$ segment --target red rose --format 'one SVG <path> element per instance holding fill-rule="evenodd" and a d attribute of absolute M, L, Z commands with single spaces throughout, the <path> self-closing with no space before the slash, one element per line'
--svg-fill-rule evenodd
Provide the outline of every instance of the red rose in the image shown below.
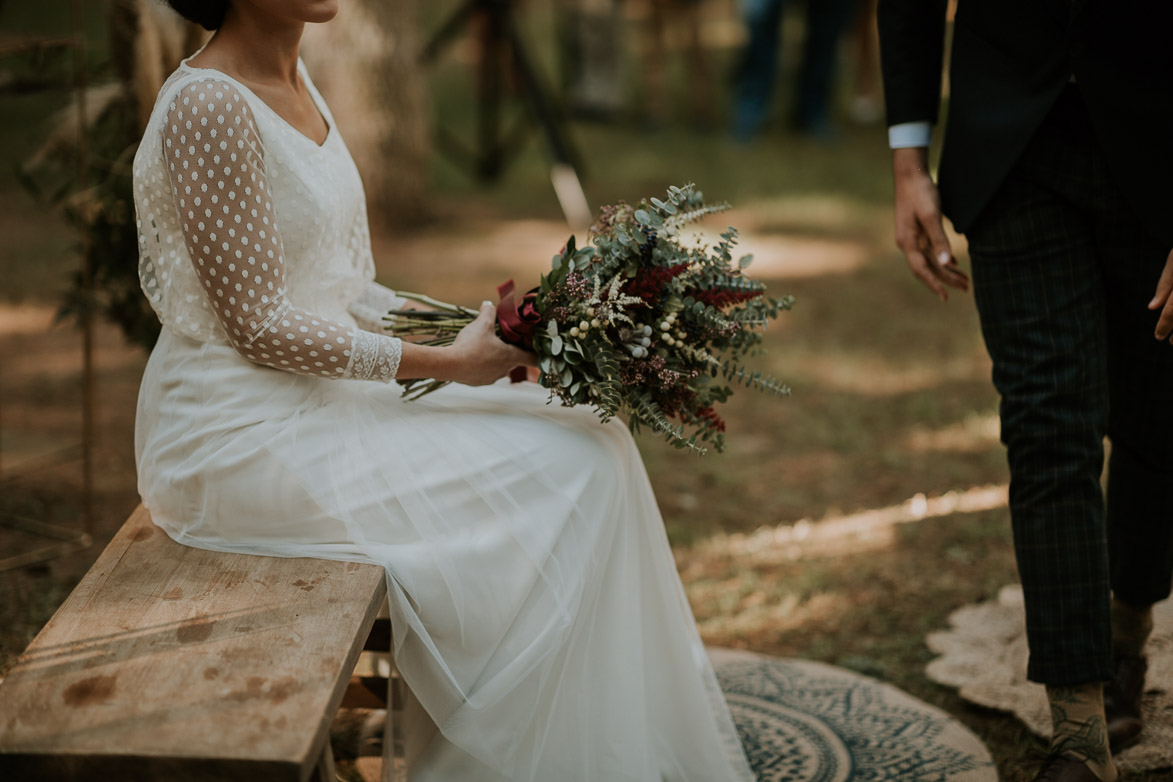
<path fill-rule="evenodd" d="M 518 301 L 514 294 L 514 283 L 512 279 L 497 287 L 500 299 L 497 309 L 497 320 L 502 340 L 528 350 L 533 350 L 533 334 L 542 317 L 536 308 L 537 288 L 528 292 Z"/>

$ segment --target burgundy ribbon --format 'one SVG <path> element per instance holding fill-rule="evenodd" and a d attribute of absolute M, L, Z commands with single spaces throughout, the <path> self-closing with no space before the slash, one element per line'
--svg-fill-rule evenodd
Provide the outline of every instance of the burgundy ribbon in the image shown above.
<path fill-rule="evenodd" d="M 523 295 L 519 301 L 515 296 L 515 282 L 511 279 L 498 286 L 499 302 L 497 309 L 497 321 L 503 341 L 533 351 L 533 334 L 541 320 L 541 316 L 536 307 L 537 287 Z M 526 368 L 518 367 L 509 374 L 512 382 L 523 382 L 526 378 Z"/>

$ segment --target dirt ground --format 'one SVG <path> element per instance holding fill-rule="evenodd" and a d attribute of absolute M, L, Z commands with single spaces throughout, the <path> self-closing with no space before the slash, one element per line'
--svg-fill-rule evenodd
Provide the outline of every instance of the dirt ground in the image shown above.
<path fill-rule="evenodd" d="M 991 745 L 1005 779 L 1027 779 L 1040 746 L 1014 720 L 968 708 L 953 692 L 929 683 L 921 673 L 930 656 L 922 638 L 958 606 L 989 597 L 1015 577 L 1004 508 L 1004 472 L 985 360 L 964 310 L 925 310 L 947 339 L 913 361 L 899 320 L 921 293 L 907 287 L 902 270 L 877 257 L 871 235 L 840 237 L 762 230 L 753 209 L 729 215 L 726 222 L 748 227 L 742 246 L 756 255 L 753 270 L 778 291 L 798 294 L 799 309 L 772 328 L 765 366 L 791 383 L 795 396 L 779 402 L 742 394 L 728 405 L 730 452 L 698 458 L 675 453 L 653 438 L 640 441 L 699 624 L 709 643 L 832 662 L 887 680 L 957 715 Z M 73 324 L 55 323 L 53 302 L 36 298 L 0 307 L 0 511 L 78 530 L 83 528 L 79 450 L 81 415 L 81 337 Z M 0 673 L 29 642 L 136 504 L 133 428 L 138 383 L 147 356 L 107 324 L 96 329 L 93 544 L 87 549 L 0 575 Z M 446 224 L 443 220 L 410 234 L 375 233 L 380 280 L 473 305 L 507 278 L 536 279 L 568 233 L 556 220 L 485 217 Z M 857 294 L 843 302 L 846 312 L 829 319 L 826 308 L 847 282 L 891 288 L 891 301 Z M 44 542 L 12 528 L 0 527 L 0 553 L 29 551 Z M 882 340 L 869 344 L 866 324 L 875 320 L 897 325 Z"/>

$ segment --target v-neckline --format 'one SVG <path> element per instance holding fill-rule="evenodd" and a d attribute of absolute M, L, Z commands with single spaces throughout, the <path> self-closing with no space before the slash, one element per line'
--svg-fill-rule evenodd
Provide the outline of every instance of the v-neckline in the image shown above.
<path fill-rule="evenodd" d="M 228 80 L 249 94 L 271 114 L 298 136 L 317 149 L 323 149 L 333 136 L 334 132 L 333 124 L 320 104 L 313 88 L 303 74 L 300 65 L 298 70 L 313 104 L 327 128 L 326 135 L 320 143 L 305 133 L 272 107 L 243 82 L 219 69 L 192 65 L 189 61 L 194 55 L 182 60 L 180 65 L 189 71 L 196 72 L 209 72 L 214 73 Z"/>

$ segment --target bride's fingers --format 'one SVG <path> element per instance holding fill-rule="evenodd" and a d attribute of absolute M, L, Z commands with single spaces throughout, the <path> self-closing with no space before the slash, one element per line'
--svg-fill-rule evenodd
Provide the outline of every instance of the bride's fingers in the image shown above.
<path fill-rule="evenodd" d="M 487 300 L 481 303 L 480 311 L 477 317 L 473 322 L 483 329 L 490 327 L 495 323 L 496 307 L 492 302 Z"/>
<path fill-rule="evenodd" d="M 468 338 L 473 339 L 469 346 L 490 362 L 504 358 L 510 369 L 518 366 L 529 367 L 537 367 L 537 357 L 534 353 L 503 342 L 496 334 L 496 305 L 489 301 L 483 301 L 478 316 L 466 327 Z M 503 354 L 494 352 L 498 349 L 504 350 Z"/>
<path fill-rule="evenodd" d="M 455 341 L 462 344 L 471 340 L 479 340 L 494 336 L 496 307 L 490 301 L 484 301 L 481 306 L 477 317 L 462 328 Z"/>

